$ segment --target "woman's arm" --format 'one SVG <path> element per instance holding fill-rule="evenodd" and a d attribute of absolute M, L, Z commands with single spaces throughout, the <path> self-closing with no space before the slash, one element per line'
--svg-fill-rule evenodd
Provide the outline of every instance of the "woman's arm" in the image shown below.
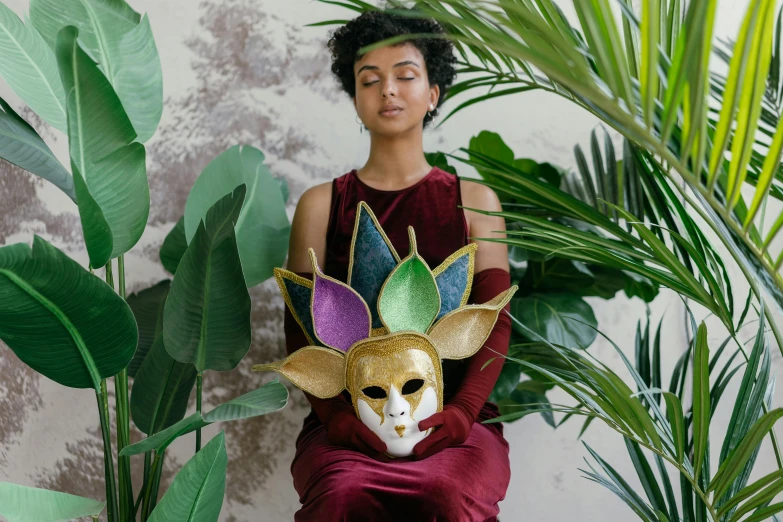
<path fill-rule="evenodd" d="M 435 431 L 414 447 L 413 454 L 415 459 L 423 459 L 449 446 L 464 443 L 481 409 L 493 390 L 503 365 L 503 358 L 497 354 L 507 355 L 511 332 L 510 307 L 508 303 L 500 313 L 493 329 L 481 349 L 468 359 L 466 371 L 457 391 L 441 411 L 419 422 L 418 426 L 421 431 L 437 426 Z M 482 241 L 478 241 L 479 247 L 476 252 L 473 281 L 469 303 L 484 303 L 510 287 L 510 278 L 507 248 L 505 244 Z M 497 196 L 489 187 L 462 180 L 463 206 L 490 211 L 501 211 L 501 206 Z M 489 216 L 466 210 L 470 237 L 505 237 L 505 223 L 502 217 Z M 496 359 L 483 368 L 492 357 Z"/>
<path fill-rule="evenodd" d="M 289 247 L 287 269 L 309 279 L 312 278 L 312 267 L 307 248 L 313 248 L 319 263 L 323 268 L 326 258 L 326 239 L 331 201 L 331 181 L 311 188 L 303 193 L 297 205 L 292 223 Z M 357 418 L 352 405 L 343 394 L 327 399 L 321 399 L 306 392 L 303 392 L 327 432 L 327 438 L 333 444 L 355 449 L 378 460 L 385 461 L 390 459 L 383 454 L 387 449 L 384 442 Z M 288 308 L 284 306 L 284 328 L 287 354 L 290 354 L 308 344 L 306 336 Z"/>
<path fill-rule="evenodd" d="M 494 327 L 482 348 L 468 359 L 468 365 L 461 384 L 449 403 L 462 409 L 468 415 L 472 425 L 491 393 L 499 376 L 504 360 L 499 354 L 507 355 L 511 333 L 510 302 L 501 311 Z M 510 275 L 507 246 L 502 243 L 478 241 L 479 246 L 476 252 L 473 284 L 469 302 L 479 304 L 486 302 L 510 287 Z M 505 218 L 498 216 L 490 216 L 471 211 L 466 211 L 469 227 L 469 236 L 479 238 L 505 238 Z M 460 182 L 470 187 L 463 192 L 463 206 L 490 211 L 503 211 L 499 199 L 493 190 L 483 185 L 467 181 Z M 496 359 L 482 370 L 483 366 L 492 358 Z"/>

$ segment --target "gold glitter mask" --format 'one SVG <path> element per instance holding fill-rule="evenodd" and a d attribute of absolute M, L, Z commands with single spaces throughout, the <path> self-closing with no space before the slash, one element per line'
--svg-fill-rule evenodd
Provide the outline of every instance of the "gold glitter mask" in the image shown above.
<path fill-rule="evenodd" d="M 518 287 L 513 286 L 483 304 L 466 304 L 471 290 L 477 243 L 472 243 L 457 250 L 432 271 L 418 251 L 414 229 L 408 226 L 410 252 L 401 260 L 368 205 L 361 201 L 357 208 L 354 236 L 351 244 L 348 284 L 333 279 L 320 271 L 314 251 L 309 249 L 314 274 L 312 281 L 280 268 L 275 268 L 275 276 L 285 303 L 304 332 L 310 345 L 298 349 L 282 361 L 253 366 L 253 371 L 274 371 L 288 378 L 295 386 L 321 399 L 338 396 L 345 388 L 350 392 L 357 416 L 386 443 L 389 456 L 409 456 L 414 445 L 430 432 L 418 432 L 418 422 L 443 409 L 442 359 L 466 359 L 480 350 L 493 329 L 501 309 L 510 301 Z"/>
<path fill-rule="evenodd" d="M 404 332 L 369 339 L 356 343 L 348 353 L 346 367 L 346 382 L 358 417 L 387 444 L 387 454 L 397 457 L 408 456 L 417 442 L 426 437 L 430 430 L 421 433 L 418 428 L 418 422 L 442 410 L 442 378 L 440 358 L 435 347 L 426 336 L 415 332 Z"/>

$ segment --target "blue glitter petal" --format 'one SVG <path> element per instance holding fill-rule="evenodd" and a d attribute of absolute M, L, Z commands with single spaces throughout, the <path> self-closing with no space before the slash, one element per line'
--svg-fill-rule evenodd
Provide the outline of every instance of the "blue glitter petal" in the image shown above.
<path fill-rule="evenodd" d="M 353 253 L 353 263 L 350 278 L 350 286 L 357 291 L 369 306 L 372 316 L 372 328 L 378 328 L 383 326 L 377 310 L 377 303 L 380 290 L 384 282 L 398 263 L 368 213 L 359 208 L 359 224 L 356 234 Z"/>
<path fill-rule="evenodd" d="M 315 346 L 324 346 L 315 335 L 313 322 L 310 307 L 310 303 L 312 290 L 289 279 L 283 278 L 287 291 L 294 309 L 293 311 L 301 322 L 310 338 L 313 342 Z"/>
<path fill-rule="evenodd" d="M 436 320 L 438 320 L 447 313 L 459 307 L 468 283 L 469 255 L 463 255 L 457 259 L 450 265 L 443 272 L 436 276 L 436 281 L 441 299 L 441 305 L 439 313 Z"/>

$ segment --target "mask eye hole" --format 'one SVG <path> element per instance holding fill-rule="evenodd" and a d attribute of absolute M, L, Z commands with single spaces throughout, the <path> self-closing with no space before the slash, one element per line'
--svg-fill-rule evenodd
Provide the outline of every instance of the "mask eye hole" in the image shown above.
<path fill-rule="evenodd" d="M 378 386 L 370 386 L 363 389 L 362 390 L 363 393 L 370 398 L 375 399 L 383 399 L 387 397 L 386 391 L 382 388 Z"/>
<path fill-rule="evenodd" d="M 409 394 L 414 393 L 420 389 L 424 384 L 424 379 L 411 379 L 405 383 L 402 389 L 402 394 L 405 395 Z"/>

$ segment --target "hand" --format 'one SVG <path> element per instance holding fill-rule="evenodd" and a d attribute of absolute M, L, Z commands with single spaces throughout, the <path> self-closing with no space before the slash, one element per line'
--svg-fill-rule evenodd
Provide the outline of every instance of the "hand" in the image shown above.
<path fill-rule="evenodd" d="M 415 460 L 420 460 L 439 452 L 449 446 L 464 443 L 468 438 L 473 422 L 463 410 L 456 406 L 450 405 L 445 405 L 442 411 L 434 414 L 418 423 L 419 431 L 425 431 L 431 427 L 438 427 L 413 448 L 413 456 Z"/>
<path fill-rule="evenodd" d="M 386 444 L 357 417 L 353 408 L 349 403 L 339 406 L 330 419 L 326 429 L 329 442 L 338 446 L 354 449 L 376 460 L 383 462 L 390 462 L 392 458 L 384 454 L 387 450 Z"/>

